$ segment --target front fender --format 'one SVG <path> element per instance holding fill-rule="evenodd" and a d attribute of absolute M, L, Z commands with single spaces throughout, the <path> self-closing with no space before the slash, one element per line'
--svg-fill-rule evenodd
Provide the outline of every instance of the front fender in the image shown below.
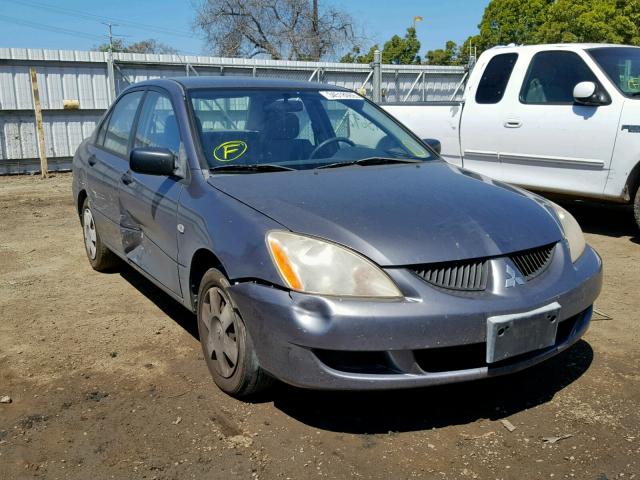
<path fill-rule="evenodd" d="M 189 274 L 193 257 L 199 249 L 209 249 L 218 258 L 231 282 L 252 279 L 280 286 L 284 286 L 280 277 L 273 264 L 266 246 L 265 235 L 269 230 L 285 228 L 283 226 L 261 213 L 211 186 L 204 181 L 199 173 L 195 173 L 193 180 L 181 195 L 177 218 L 177 223 L 183 226 L 183 232 L 178 232 L 178 263 L 183 294 L 186 303 L 190 303 L 189 286 Z"/>

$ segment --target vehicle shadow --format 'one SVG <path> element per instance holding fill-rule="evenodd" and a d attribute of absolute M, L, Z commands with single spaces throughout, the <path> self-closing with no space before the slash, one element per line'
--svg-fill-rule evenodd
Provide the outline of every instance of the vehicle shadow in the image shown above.
<path fill-rule="evenodd" d="M 600 203 L 584 201 L 561 201 L 562 206 L 568 210 L 577 220 L 585 233 L 589 233 L 619 238 L 629 236 L 632 242 L 640 244 L 640 230 L 634 220 L 633 207 L 629 205 L 604 204 Z"/>
<path fill-rule="evenodd" d="M 417 389 L 374 392 L 337 392 L 304 390 L 277 382 L 273 388 L 249 401 L 256 403 L 273 403 L 275 407 L 287 415 L 314 428 L 344 433 L 371 434 L 424 430 L 452 425 L 466 424 L 482 419 L 496 420 L 550 401 L 561 390 L 575 381 L 587 371 L 593 360 L 593 351 L 587 341 L 581 340 L 566 351 L 540 364 L 515 374 L 478 381 Z M 196 340 L 198 336 L 195 316 L 131 267 L 123 266 L 120 271 L 121 277 L 149 299 Z"/>
<path fill-rule="evenodd" d="M 375 392 L 320 392 L 303 390 L 279 384 L 272 394 L 274 406 L 292 418 L 315 428 L 344 433 L 371 434 L 424 430 L 453 425 L 467 424 L 482 419 L 496 420 L 550 401 L 555 394 L 576 380 L 586 372 L 593 360 L 593 351 L 587 341 L 581 340 L 568 350 L 549 360 L 531 368 L 515 374 L 478 381 L 410 390 Z"/>
<path fill-rule="evenodd" d="M 119 272 L 120 276 L 151 301 L 168 316 L 179 325 L 196 340 L 199 341 L 198 331 L 196 317 L 184 307 L 165 293 L 133 268 L 123 264 Z"/>

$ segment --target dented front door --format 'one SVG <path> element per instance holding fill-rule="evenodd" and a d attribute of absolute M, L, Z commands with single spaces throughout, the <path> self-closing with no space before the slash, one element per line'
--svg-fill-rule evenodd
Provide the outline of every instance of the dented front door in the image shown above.
<path fill-rule="evenodd" d="M 183 185 L 181 178 L 170 176 L 161 176 L 136 173 L 129 170 L 122 177 L 120 185 L 121 234 L 124 253 L 129 260 L 177 295 L 181 293 L 177 265 L 177 208 Z M 133 148 L 146 147 L 158 147 L 171 149 L 177 156 L 180 148 L 180 137 L 174 112 L 169 96 L 159 91 L 151 90 L 146 95 L 137 124 Z"/>

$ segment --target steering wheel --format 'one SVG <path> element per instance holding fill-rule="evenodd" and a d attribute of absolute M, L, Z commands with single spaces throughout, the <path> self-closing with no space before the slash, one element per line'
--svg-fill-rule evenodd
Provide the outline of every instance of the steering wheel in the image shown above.
<path fill-rule="evenodd" d="M 347 143 L 349 145 L 353 147 L 355 144 L 353 141 L 346 137 L 332 137 L 322 142 L 317 146 L 314 149 L 311 153 L 308 158 L 309 160 L 313 159 L 318 152 L 323 148 L 332 143 L 339 142 Z"/>

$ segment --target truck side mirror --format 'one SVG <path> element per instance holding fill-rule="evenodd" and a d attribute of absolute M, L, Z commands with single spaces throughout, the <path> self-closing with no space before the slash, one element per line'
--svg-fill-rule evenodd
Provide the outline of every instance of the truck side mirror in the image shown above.
<path fill-rule="evenodd" d="M 426 138 L 422 141 L 426 144 L 433 150 L 438 154 L 442 153 L 441 152 L 441 143 L 439 140 L 430 138 Z"/>
<path fill-rule="evenodd" d="M 593 82 L 589 81 L 585 81 L 577 84 L 574 88 L 573 95 L 575 103 L 588 106 L 597 106 L 610 104 L 611 100 L 608 94 L 600 86 Z"/>

